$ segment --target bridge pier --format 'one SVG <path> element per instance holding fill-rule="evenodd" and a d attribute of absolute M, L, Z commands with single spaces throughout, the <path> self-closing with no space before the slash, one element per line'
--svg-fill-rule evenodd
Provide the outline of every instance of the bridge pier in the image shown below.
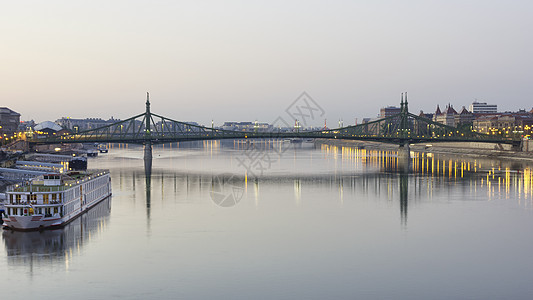
<path fill-rule="evenodd" d="M 398 160 L 398 170 L 401 171 L 407 171 L 409 170 L 410 162 L 410 148 L 409 143 L 403 143 L 405 144 L 400 144 L 397 152 Z"/>
<path fill-rule="evenodd" d="M 144 143 L 144 159 L 152 159 L 152 145 L 150 141 L 148 141 Z"/>
<path fill-rule="evenodd" d="M 398 151 L 397 151 L 399 159 L 400 157 L 404 158 L 404 157 L 408 159 L 410 158 L 410 148 L 409 143 L 407 143 L 399 145 Z"/>
<path fill-rule="evenodd" d="M 147 175 L 147 176 L 151 175 L 152 165 L 152 145 L 150 141 L 146 141 L 144 145 L 144 162 L 145 172 Z"/>

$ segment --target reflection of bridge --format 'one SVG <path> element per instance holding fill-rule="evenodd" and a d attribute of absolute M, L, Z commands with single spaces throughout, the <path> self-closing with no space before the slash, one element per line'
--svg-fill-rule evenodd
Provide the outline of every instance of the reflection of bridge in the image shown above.
<path fill-rule="evenodd" d="M 500 143 L 518 145 L 520 140 L 511 138 L 477 133 L 470 127 L 460 129 L 435 122 L 429 119 L 412 114 L 408 110 L 407 96 L 404 98 L 402 93 L 401 106 L 401 112 L 396 115 L 357 125 L 317 131 L 273 132 L 241 131 L 234 131 L 218 129 L 195 125 L 173 120 L 151 112 L 149 99 L 147 94 L 146 108 L 145 112 L 125 120 L 98 128 L 68 135 L 55 136 L 44 138 L 36 137 L 28 141 L 35 144 L 77 143 L 86 142 L 111 143 L 134 143 L 148 145 L 184 141 L 226 139 L 269 138 L 317 138 L 374 141 L 397 144 L 401 146 L 412 143 L 439 142 L 477 142 Z"/>

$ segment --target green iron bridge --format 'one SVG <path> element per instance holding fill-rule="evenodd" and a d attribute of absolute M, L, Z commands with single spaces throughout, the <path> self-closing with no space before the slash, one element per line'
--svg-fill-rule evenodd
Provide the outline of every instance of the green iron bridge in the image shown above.
<path fill-rule="evenodd" d="M 233 139 L 268 139 L 291 138 L 315 138 L 371 141 L 398 144 L 400 146 L 419 143 L 450 142 L 481 142 L 488 143 L 520 145 L 521 139 L 517 137 L 505 137 L 478 133 L 469 128 L 458 128 L 445 125 L 413 114 L 408 111 L 407 97 L 402 96 L 400 113 L 389 117 L 362 124 L 338 128 L 313 131 L 300 131 L 286 132 L 276 131 L 268 132 L 246 131 L 232 131 L 200 126 L 174 120 L 151 112 L 149 96 L 147 92 L 146 111 L 128 119 L 95 129 L 64 135 L 43 136 L 35 136 L 27 141 L 31 144 L 102 143 L 131 143 L 148 145 L 186 141 Z"/>

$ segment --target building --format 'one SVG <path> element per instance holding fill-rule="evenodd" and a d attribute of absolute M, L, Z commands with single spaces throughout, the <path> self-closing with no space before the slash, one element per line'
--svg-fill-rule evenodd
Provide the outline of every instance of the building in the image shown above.
<path fill-rule="evenodd" d="M 20 114 L 6 107 L 0 107 L 0 133 L 2 137 L 7 136 L 13 135 L 14 133 L 18 131 L 18 127 L 20 122 Z"/>
<path fill-rule="evenodd" d="M 461 112 L 456 115 L 455 116 L 455 126 L 457 127 L 467 125 L 471 126 L 475 118 L 473 113 L 469 111 L 463 106 Z"/>
<path fill-rule="evenodd" d="M 63 128 L 55 123 L 50 121 L 44 121 L 34 126 L 34 131 L 39 135 L 54 135 L 60 132 Z"/>
<path fill-rule="evenodd" d="M 379 117 L 382 118 L 384 118 L 396 115 L 400 113 L 401 112 L 401 108 L 392 106 L 387 106 L 389 107 L 382 108 L 380 109 L 380 113 Z"/>
<path fill-rule="evenodd" d="M 451 104 L 448 104 L 443 112 L 441 112 L 440 108 L 437 104 L 437 108 L 436 111 L 434 115 L 434 121 L 445 125 L 455 127 L 456 125 L 455 121 L 457 113 Z"/>
<path fill-rule="evenodd" d="M 113 119 L 113 117 L 108 120 L 104 120 L 100 118 L 75 119 L 67 117 L 64 117 L 55 121 L 60 126 L 64 128 L 72 131 L 77 132 L 94 129 L 115 123 L 121 121 L 118 119 Z"/>
<path fill-rule="evenodd" d="M 226 122 L 222 125 L 222 129 L 226 130 L 237 131 L 262 131 L 260 132 L 272 131 L 272 125 L 271 125 L 267 123 L 260 123 L 256 121 L 257 122 Z"/>
<path fill-rule="evenodd" d="M 498 127 L 498 116 L 496 115 L 484 115 L 475 119 L 473 123 L 473 130 L 479 132 L 479 133 L 490 134 Z"/>
<path fill-rule="evenodd" d="M 22 121 L 19 123 L 18 130 L 20 132 L 28 132 L 33 130 L 33 128 L 36 124 L 34 120 L 29 120 L 31 121 Z"/>
<path fill-rule="evenodd" d="M 425 113 L 421 110 L 418 116 L 421 117 L 431 120 L 435 119 L 434 118 L 434 114 L 430 113 Z"/>
<path fill-rule="evenodd" d="M 520 135 L 522 137 L 530 138 L 533 130 L 533 114 L 519 112 L 517 113 L 504 113 L 488 115 L 483 115 L 477 118 L 473 122 L 473 129 L 478 132 L 486 134 Z"/>
<path fill-rule="evenodd" d="M 497 105 L 488 105 L 490 104 L 475 101 L 470 105 L 469 110 L 469 111 L 475 114 L 498 113 L 497 112 Z"/>

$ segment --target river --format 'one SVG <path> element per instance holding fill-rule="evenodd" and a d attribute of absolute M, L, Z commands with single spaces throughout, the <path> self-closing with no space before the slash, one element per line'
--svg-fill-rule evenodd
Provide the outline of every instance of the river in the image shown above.
<path fill-rule="evenodd" d="M 533 251 L 533 173 L 530 165 L 516 162 L 412 152 L 409 164 L 398 160 L 395 152 L 278 141 L 211 141 L 154 146 L 151 172 L 145 171 L 141 146 L 111 145 L 108 153 L 89 159 L 89 168 L 105 168 L 111 171 L 113 196 L 62 229 L 39 232 L 2 232 L 3 245 L 0 249 L 0 280 L 3 296 L 13 299 L 393 299 L 530 299 L 533 294 L 533 260 L 528 259 Z"/>

